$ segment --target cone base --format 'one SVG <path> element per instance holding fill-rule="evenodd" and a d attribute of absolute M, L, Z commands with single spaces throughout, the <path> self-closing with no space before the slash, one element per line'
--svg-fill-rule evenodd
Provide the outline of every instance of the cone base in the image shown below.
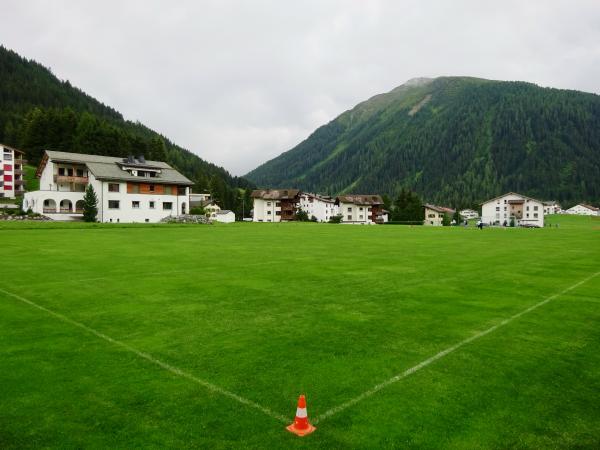
<path fill-rule="evenodd" d="M 310 424 L 307 425 L 309 426 L 305 429 L 300 429 L 296 428 L 294 423 L 293 423 L 285 428 L 287 429 L 287 430 L 301 437 L 309 434 L 315 431 L 317 427 L 315 427 Z"/>

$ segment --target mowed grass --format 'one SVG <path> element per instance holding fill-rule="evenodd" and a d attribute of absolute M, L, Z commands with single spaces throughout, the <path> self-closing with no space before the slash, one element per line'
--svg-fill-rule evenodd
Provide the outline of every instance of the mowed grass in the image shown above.
<path fill-rule="evenodd" d="M 322 224 L 240 224 L 205 226 L 121 226 L 43 223 L 0 223 L 0 239 L 5 262 L 0 280 L 0 448 L 158 448 L 175 447 L 252 448 L 386 448 L 391 447 L 460 448 L 599 448 L 600 440 L 600 275 L 589 278 L 600 271 L 600 221 L 584 217 L 552 217 L 559 227 L 540 229 L 478 229 L 389 226 L 364 227 Z M 309 416 L 318 421 L 316 433 L 301 439 L 287 432 L 282 421 L 167 370 L 118 345 L 30 305 L 9 294 L 15 294 L 196 377 L 256 403 L 293 421 L 298 394 L 306 393 Z M 323 414 L 436 354 L 586 279 L 585 283 L 333 415 L 319 420 Z"/>

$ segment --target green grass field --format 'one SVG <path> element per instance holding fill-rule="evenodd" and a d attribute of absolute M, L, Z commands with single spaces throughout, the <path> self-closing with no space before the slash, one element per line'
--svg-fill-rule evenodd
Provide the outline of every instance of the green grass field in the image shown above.
<path fill-rule="evenodd" d="M 0 223 L 0 239 L 4 261 L 0 285 L 0 448 L 170 448 L 197 447 L 228 448 L 395 448 L 600 448 L 600 221 L 587 217 L 552 217 L 561 226 L 543 229 L 478 229 L 389 226 L 364 227 L 322 224 L 240 224 L 205 226 L 122 226 L 44 223 Z M 294 418 L 297 396 L 306 393 L 309 416 L 318 430 L 301 439 L 283 429 Z M 436 355 L 436 359 L 407 375 L 395 377 Z M 546 304 L 514 317 L 546 299 Z"/>

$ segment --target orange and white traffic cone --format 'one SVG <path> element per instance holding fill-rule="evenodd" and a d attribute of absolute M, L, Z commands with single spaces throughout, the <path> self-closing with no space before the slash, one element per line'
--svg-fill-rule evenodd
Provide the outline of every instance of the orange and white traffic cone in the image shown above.
<path fill-rule="evenodd" d="M 293 423 L 286 427 L 287 430 L 299 436 L 304 436 L 313 432 L 317 429 L 309 423 L 307 413 L 305 396 L 301 394 L 298 400 L 298 404 L 295 418 Z"/>

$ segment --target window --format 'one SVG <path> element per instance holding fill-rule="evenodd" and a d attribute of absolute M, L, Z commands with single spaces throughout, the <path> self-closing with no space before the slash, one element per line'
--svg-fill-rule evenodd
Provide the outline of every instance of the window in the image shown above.
<path fill-rule="evenodd" d="M 109 200 L 108 203 L 108 208 L 111 209 L 119 209 L 120 205 L 120 201 L 116 200 Z"/>
<path fill-rule="evenodd" d="M 149 204 L 149 208 L 151 209 L 155 209 L 155 203 L 154 201 L 150 201 Z"/>
<path fill-rule="evenodd" d="M 58 171 L 58 175 L 60 176 L 64 176 L 65 174 L 65 168 L 59 168 Z"/>
<path fill-rule="evenodd" d="M 119 184 L 117 183 L 109 183 L 108 186 L 108 191 L 111 192 L 119 192 Z"/>
<path fill-rule="evenodd" d="M 146 218 L 145 221 L 147 224 L 149 221 L 149 219 Z"/>
<path fill-rule="evenodd" d="M 271 211 L 267 211 L 267 215 L 271 215 Z"/>
<path fill-rule="evenodd" d="M 505 211 L 507 211 L 507 207 L 505 205 L 504 210 Z"/>
<path fill-rule="evenodd" d="M 362 220 L 363 220 L 363 215 L 359 215 L 359 219 Z"/>
<path fill-rule="evenodd" d="M 132 208 L 137 209 L 139 209 L 140 205 L 140 202 L 138 201 L 132 201 Z"/>
<path fill-rule="evenodd" d="M 67 171 L 67 175 L 71 177 L 72 177 L 74 173 L 73 168 L 68 168 Z"/>
<path fill-rule="evenodd" d="M 534 213 L 533 216 L 534 218 L 538 218 L 538 213 Z"/>
<path fill-rule="evenodd" d="M 270 207 L 271 206 L 271 202 L 267 202 L 267 206 Z"/>
<path fill-rule="evenodd" d="M 348 221 L 351 221 L 352 220 L 352 216 L 350 215 L 348 215 L 347 218 Z"/>
<path fill-rule="evenodd" d="M 281 205 L 281 202 L 277 201 L 279 202 L 276 202 L 275 206 L 278 207 L 282 206 Z"/>
<path fill-rule="evenodd" d="M 526 217 L 529 218 L 529 213 L 528 214 L 527 212 Z"/>
<path fill-rule="evenodd" d="M 533 209 L 534 211 L 538 211 L 538 206 L 534 206 Z"/>
<path fill-rule="evenodd" d="M 352 212 L 352 208 L 350 207 L 348 207 L 347 210 L 347 212 Z"/>
<path fill-rule="evenodd" d="M 83 169 L 77 169 L 76 173 L 77 177 L 84 177 L 84 173 Z"/>
<path fill-rule="evenodd" d="M 496 207 L 496 211 L 500 211 L 500 207 Z"/>
<path fill-rule="evenodd" d="M 173 191 L 172 193 L 172 187 L 170 186 L 164 186 L 164 194 L 167 195 L 172 195 Z"/>
<path fill-rule="evenodd" d="M 172 202 L 163 202 L 163 210 L 172 210 Z"/>
<path fill-rule="evenodd" d="M 149 184 L 149 190 L 150 192 L 154 192 L 155 190 L 155 186 L 151 184 L 150 186 Z"/>
<path fill-rule="evenodd" d="M 363 207 L 359 207 L 359 211 L 363 211 Z"/>
<path fill-rule="evenodd" d="M 276 211 L 276 215 L 280 216 L 281 215 L 281 211 Z M 270 214 L 270 211 L 267 213 Z"/>
<path fill-rule="evenodd" d="M 529 211 L 529 206 L 528 207 L 527 205 L 526 210 Z"/>

